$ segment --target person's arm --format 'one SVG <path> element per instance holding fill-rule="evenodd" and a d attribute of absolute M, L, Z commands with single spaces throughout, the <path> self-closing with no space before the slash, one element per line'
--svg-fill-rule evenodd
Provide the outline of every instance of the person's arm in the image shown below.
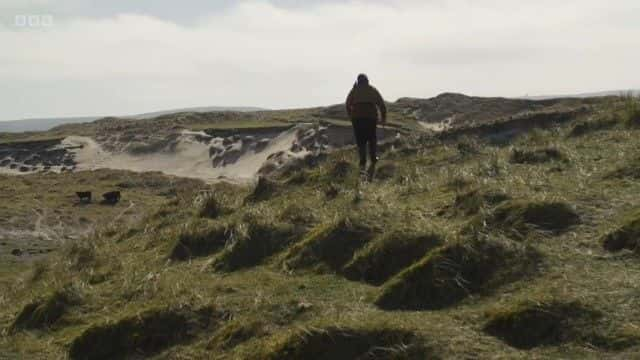
<path fill-rule="evenodd" d="M 351 117 L 352 115 L 352 108 L 353 104 L 352 103 L 353 91 L 352 89 L 349 93 L 345 103 L 348 116 Z"/>
<path fill-rule="evenodd" d="M 387 114 L 387 110 L 385 102 L 383 98 L 377 89 L 376 90 L 377 97 L 376 104 L 379 108 L 381 113 L 381 120 L 384 125 L 386 122 Z"/>

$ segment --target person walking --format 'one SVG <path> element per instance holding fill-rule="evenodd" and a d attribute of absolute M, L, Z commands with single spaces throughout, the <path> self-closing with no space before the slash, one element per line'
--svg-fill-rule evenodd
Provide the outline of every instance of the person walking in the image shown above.
<path fill-rule="evenodd" d="M 378 122 L 386 124 L 387 109 L 384 101 L 378 90 L 370 84 L 366 74 L 359 74 L 357 79 L 346 100 L 346 110 L 351 120 L 359 153 L 359 163 L 361 175 L 365 175 L 369 181 L 372 180 L 375 170 L 377 159 L 377 137 L 376 130 Z M 367 152 L 369 155 L 370 164 L 368 169 L 366 168 L 367 162 Z"/>

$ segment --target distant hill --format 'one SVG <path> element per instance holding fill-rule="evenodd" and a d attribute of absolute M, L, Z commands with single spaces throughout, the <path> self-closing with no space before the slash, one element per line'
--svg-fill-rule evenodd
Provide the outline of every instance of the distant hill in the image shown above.
<path fill-rule="evenodd" d="M 0 132 L 14 132 L 37 131 L 46 131 L 63 124 L 73 124 L 78 123 L 91 122 L 106 116 L 87 116 L 85 117 L 71 117 L 49 118 L 39 118 L 18 120 L 6 121 L 0 121 Z M 211 106 L 209 107 L 198 107 L 174 109 L 133 115 L 122 116 L 121 118 L 140 119 L 147 119 L 163 115 L 182 112 L 204 112 L 227 111 L 247 112 L 265 110 L 265 109 L 254 107 L 225 107 Z"/>
<path fill-rule="evenodd" d="M 626 90 L 617 90 L 596 92 L 576 94 L 564 95 L 551 95 L 529 96 L 525 96 L 521 99 L 538 100 L 542 100 L 564 98 L 585 98 L 596 97 L 617 96 L 629 94 L 633 94 L 635 96 L 640 96 L 640 89 L 630 89 Z"/>

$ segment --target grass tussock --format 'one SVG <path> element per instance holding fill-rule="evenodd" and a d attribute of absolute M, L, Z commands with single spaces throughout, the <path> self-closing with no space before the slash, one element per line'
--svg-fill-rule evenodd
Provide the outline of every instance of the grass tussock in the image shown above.
<path fill-rule="evenodd" d="M 466 241 L 459 241 L 434 250 L 422 259 L 385 283 L 375 303 L 379 307 L 386 310 L 429 310 L 440 309 L 456 304 L 471 294 L 489 292 L 501 285 L 518 279 L 534 272 L 540 256 L 531 249 L 514 242 L 488 239 Z"/>
<path fill-rule="evenodd" d="M 574 125 L 571 129 L 568 135 L 570 137 L 578 137 L 595 132 L 611 129 L 612 128 L 619 124 L 619 120 L 614 116 L 605 116 L 594 119 L 581 121 Z"/>
<path fill-rule="evenodd" d="M 624 120 L 627 125 L 631 127 L 640 127 L 640 99 L 632 95 L 624 96 L 624 107 L 623 112 Z"/>
<path fill-rule="evenodd" d="M 173 260 L 184 261 L 194 258 L 208 256 L 218 251 L 224 247 L 227 241 L 229 231 L 227 225 L 220 223 L 211 224 L 204 221 L 199 221 L 190 224 L 179 234 L 175 244 L 172 249 L 169 258 Z"/>
<path fill-rule="evenodd" d="M 199 197 L 197 200 L 198 215 L 203 218 L 216 219 L 224 216 L 230 214 L 233 210 L 231 206 L 230 207 L 230 202 L 226 195 L 222 193 L 206 193 Z"/>
<path fill-rule="evenodd" d="M 263 260 L 272 255 L 282 250 L 295 241 L 296 235 L 295 227 L 289 223 L 278 222 L 254 214 L 250 214 L 232 228 L 228 241 L 223 251 L 213 259 L 212 265 L 215 270 L 220 271 L 232 271 L 257 265 Z"/>
<path fill-rule="evenodd" d="M 375 171 L 375 179 L 382 181 L 384 181 L 392 179 L 396 175 L 398 171 L 398 167 L 393 163 L 388 162 L 382 164 L 378 166 L 377 167 Z"/>
<path fill-rule="evenodd" d="M 349 263 L 345 265 L 343 272 L 348 279 L 356 281 L 363 281 L 375 285 L 380 285 L 392 276 L 414 263 L 427 254 L 432 249 L 444 243 L 443 238 L 439 235 L 431 232 L 423 233 L 414 233 L 406 231 L 397 231 L 385 235 L 381 238 L 370 242 L 365 248 L 355 254 L 353 258 Z"/>
<path fill-rule="evenodd" d="M 224 313 L 208 307 L 203 309 L 193 310 L 186 308 L 172 308 L 148 310 L 142 313 L 115 321 L 91 326 L 71 342 L 68 354 L 70 359 L 105 359 L 124 358 L 135 355 L 144 357 L 155 354 L 174 345 L 186 342 L 196 337 L 198 333 L 206 329 L 225 317 Z"/>
<path fill-rule="evenodd" d="M 497 229 L 510 236 L 519 239 L 524 239 L 530 232 L 537 231 L 547 232 L 555 234 L 560 233 L 575 225 L 580 224 L 580 217 L 571 206 L 563 202 L 544 202 L 522 201 L 508 201 L 497 207 L 490 213 L 479 217 L 472 221 L 468 229 L 472 229 L 477 231 L 481 231 Z"/>
<path fill-rule="evenodd" d="M 636 180 L 640 179 L 640 158 L 636 158 L 632 160 L 605 175 L 605 179 L 625 179 Z"/>
<path fill-rule="evenodd" d="M 324 270 L 341 271 L 343 266 L 351 259 L 355 251 L 363 246 L 373 238 L 373 229 L 369 226 L 356 220 L 348 218 L 343 218 L 336 221 L 320 225 L 313 230 L 299 243 L 290 248 L 288 252 L 285 256 L 284 265 L 285 269 L 291 270 L 315 266 L 319 270 Z"/>
<path fill-rule="evenodd" d="M 277 194 L 280 186 L 277 182 L 266 177 L 260 176 L 252 192 L 245 198 L 245 203 L 253 203 L 267 200 L 271 198 Z"/>
<path fill-rule="evenodd" d="M 44 298 L 30 303 L 23 307 L 22 311 L 17 316 L 10 327 L 10 332 L 15 332 L 19 330 L 40 329 L 51 327 L 57 323 L 64 315 L 69 307 L 78 304 L 81 298 L 78 292 L 70 286 L 61 290 L 56 291 Z"/>
<path fill-rule="evenodd" d="M 246 341 L 258 337 L 263 336 L 266 332 L 264 324 L 258 321 L 245 321 L 233 320 L 228 323 L 218 330 L 208 343 L 207 345 L 207 349 L 212 350 L 226 350 L 231 349 Z"/>
<path fill-rule="evenodd" d="M 502 340 L 511 346 L 520 349 L 529 349 L 540 346 L 549 345 L 555 345 L 580 340 L 590 336 L 589 330 L 597 327 L 597 320 L 601 317 L 600 313 L 591 309 L 576 301 L 572 302 L 565 302 L 558 300 L 535 302 L 531 301 L 487 314 L 489 319 L 484 328 L 485 332 Z"/>
<path fill-rule="evenodd" d="M 612 252 L 620 251 L 626 249 L 626 250 L 637 251 L 640 244 L 640 210 L 637 210 L 626 216 L 623 223 L 616 229 L 604 236 L 602 243 L 605 250 Z"/>
<path fill-rule="evenodd" d="M 338 179 L 343 179 L 347 177 L 354 169 L 352 163 L 344 159 L 339 159 L 332 164 L 329 169 L 328 174 L 331 178 Z"/>
<path fill-rule="evenodd" d="M 330 327 L 329 328 L 308 330 L 290 334 L 279 341 L 273 346 L 265 351 L 259 358 L 271 360 L 280 359 L 320 360 L 325 359 L 339 360 L 366 359 L 417 359 L 434 358 L 433 354 L 422 346 L 416 343 L 416 336 L 412 333 L 405 330 L 378 328 L 380 329 L 361 329 Z"/>
<path fill-rule="evenodd" d="M 451 212 L 457 215 L 469 216 L 477 214 L 483 209 L 491 208 L 510 199 L 510 197 L 501 191 L 488 189 L 475 189 L 470 191 L 458 194 L 455 199 L 452 207 Z"/>
<path fill-rule="evenodd" d="M 557 148 L 550 147 L 548 148 L 544 148 L 532 150 L 513 149 L 511 153 L 509 161 L 515 164 L 537 164 L 555 161 L 567 161 L 566 156 Z"/>

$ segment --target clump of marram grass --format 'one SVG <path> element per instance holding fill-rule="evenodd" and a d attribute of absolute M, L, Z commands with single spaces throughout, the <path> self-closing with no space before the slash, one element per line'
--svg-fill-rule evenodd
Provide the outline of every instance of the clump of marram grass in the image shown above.
<path fill-rule="evenodd" d="M 374 175 L 375 179 L 383 181 L 391 179 L 395 176 L 398 171 L 398 167 L 393 163 L 389 162 L 386 162 L 376 167 Z"/>
<path fill-rule="evenodd" d="M 378 307 L 387 310 L 432 310 L 444 308 L 456 304 L 472 294 L 481 294 L 488 293 L 502 285 L 522 278 L 535 272 L 540 259 L 539 254 L 531 248 L 514 242 L 492 239 L 475 239 L 466 241 L 457 241 L 433 250 L 420 260 L 394 277 L 384 284 L 375 302 Z"/>
<path fill-rule="evenodd" d="M 71 342 L 68 354 L 70 359 L 103 359 L 126 358 L 133 356 L 148 357 L 174 345 L 187 342 L 193 339 L 201 332 L 227 318 L 229 316 L 224 312 L 218 311 L 210 307 L 194 310 L 182 307 L 147 310 L 142 313 L 120 319 L 114 322 L 92 325 Z"/>
<path fill-rule="evenodd" d="M 567 161 L 567 157 L 558 149 L 554 147 L 546 147 L 548 148 L 543 148 L 531 150 L 527 150 L 513 149 L 509 159 L 511 163 L 520 164 L 537 164 L 554 161 Z"/>
<path fill-rule="evenodd" d="M 640 98 L 636 97 L 631 94 L 624 96 L 624 107 L 623 111 L 624 115 L 624 120 L 627 125 L 632 127 L 636 127 L 640 126 Z"/>
<path fill-rule="evenodd" d="M 88 268 L 95 264 L 98 258 L 96 247 L 96 244 L 86 239 L 80 239 L 82 240 L 71 241 L 65 245 L 62 251 L 63 258 L 71 270 L 78 271 Z"/>
<path fill-rule="evenodd" d="M 479 154 L 480 152 L 479 146 L 476 140 L 468 137 L 463 137 L 457 142 L 456 147 L 460 157 L 464 158 Z"/>
<path fill-rule="evenodd" d="M 486 333 L 499 338 L 511 346 L 525 350 L 540 346 L 551 345 L 556 345 L 568 342 L 586 340 L 592 337 L 591 330 L 598 328 L 598 319 L 603 315 L 599 312 L 591 309 L 577 301 L 567 302 L 559 300 L 537 302 L 529 301 L 504 309 L 487 313 L 488 321 L 483 329 Z"/>
<path fill-rule="evenodd" d="M 510 197 L 500 190 L 482 189 L 475 189 L 470 191 L 462 193 L 456 195 L 453 206 L 450 209 L 454 214 L 459 215 L 468 216 L 477 214 L 483 209 L 491 208 L 510 199 Z"/>
<path fill-rule="evenodd" d="M 603 177 L 608 180 L 615 179 L 626 179 L 635 180 L 640 179 L 640 158 L 635 158 L 625 164 L 610 172 Z"/>
<path fill-rule="evenodd" d="M 224 216 L 234 211 L 230 205 L 230 201 L 227 196 L 223 193 L 217 193 L 209 192 L 198 197 L 196 201 L 196 205 L 198 210 L 198 215 L 203 218 L 216 219 L 220 217 Z"/>
<path fill-rule="evenodd" d="M 230 233 L 229 239 L 222 252 L 215 257 L 211 264 L 214 269 L 220 271 L 232 271 L 257 265 L 266 258 L 284 249 L 297 239 L 295 227 L 290 223 L 278 222 L 274 219 L 263 215 L 260 216 L 254 213 L 250 213 L 244 216 L 243 220 L 235 224 Z"/>
<path fill-rule="evenodd" d="M 260 176 L 253 190 L 245 199 L 245 203 L 248 203 L 264 201 L 270 199 L 278 193 L 280 187 L 279 183 L 264 176 Z"/>
<path fill-rule="evenodd" d="M 310 226 L 316 222 L 316 217 L 313 210 L 304 206 L 294 202 L 289 204 L 285 207 L 280 212 L 277 216 L 277 220 L 284 222 L 294 224 L 295 226 L 304 227 Z"/>
<path fill-rule="evenodd" d="M 229 231 L 227 224 L 221 223 L 212 223 L 205 221 L 196 221 L 187 225 L 178 235 L 175 244 L 172 249 L 169 258 L 173 260 L 182 261 L 188 260 L 192 258 L 209 256 L 224 247 L 228 239 Z"/>
<path fill-rule="evenodd" d="M 345 159 L 340 159 L 332 163 L 328 171 L 328 174 L 331 178 L 336 179 L 343 179 L 347 177 L 353 170 L 354 166 L 350 162 Z"/>
<path fill-rule="evenodd" d="M 54 292 L 43 298 L 30 303 L 24 306 L 13 322 L 10 327 L 10 331 L 14 332 L 19 330 L 38 329 L 48 328 L 56 324 L 64 315 L 69 307 L 80 303 L 81 296 L 77 290 L 70 285 L 60 290 Z"/>
<path fill-rule="evenodd" d="M 530 232 L 539 231 L 557 234 L 567 230 L 569 228 L 580 223 L 580 217 L 572 207 L 566 203 L 557 201 L 553 202 L 541 201 L 542 202 L 520 200 L 520 201 L 511 200 L 503 203 L 487 214 L 480 215 L 471 221 L 465 231 L 482 232 L 497 229 L 510 236 L 519 239 L 524 239 Z"/>
<path fill-rule="evenodd" d="M 640 247 L 640 210 L 635 210 L 635 211 L 626 216 L 621 225 L 616 229 L 610 232 L 603 237 L 602 242 L 604 249 L 611 252 L 615 252 L 627 249 L 625 250 L 637 251 Z"/>
<path fill-rule="evenodd" d="M 232 320 L 216 332 L 214 336 L 210 340 L 207 345 L 207 350 L 226 350 L 231 349 L 248 340 L 257 337 L 263 336 L 266 332 L 263 322 L 257 321 L 246 321 Z"/>
<path fill-rule="evenodd" d="M 389 278 L 420 259 L 432 249 L 444 243 L 443 237 L 432 232 L 419 233 L 408 231 L 395 231 L 384 235 L 380 238 L 372 241 L 354 255 L 353 259 L 344 266 L 343 273 L 349 280 L 362 281 L 376 285 L 382 284 Z"/>
<path fill-rule="evenodd" d="M 362 329 L 350 328 L 330 327 L 322 329 L 304 329 L 281 338 L 263 350 L 259 357 L 266 360 L 285 359 L 297 359 L 318 360 L 325 359 L 340 360 L 363 359 L 422 359 L 434 357 L 433 351 L 424 347 L 420 344 L 416 335 L 406 330 L 388 328 Z"/>
<path fill-rule="evenodd" d="M 610 129 L 616 126 L 620 122 L 618 117 L 614 115 L 609 114 L 593 119 L 581 121 L 574 125 L 567 136 L 572 137 L 577 137 L 585 135 L 594 132 Z"/>
<path fill-rule="evenodd" d="M 291 270 L 310 267 L 315 267 L 316 270 L 325 270 L 340 271 L 345 264 L 350 260 L 356 250 L 362 247 L 373 238 L 374 231 L 371 227 L 357 219 L 353 219 L 345 217 L 335 221 L 319 225 L 304 237 L 302 241 L 291 247 L 285 256 L 283 264 L 286 270 Z"/>

